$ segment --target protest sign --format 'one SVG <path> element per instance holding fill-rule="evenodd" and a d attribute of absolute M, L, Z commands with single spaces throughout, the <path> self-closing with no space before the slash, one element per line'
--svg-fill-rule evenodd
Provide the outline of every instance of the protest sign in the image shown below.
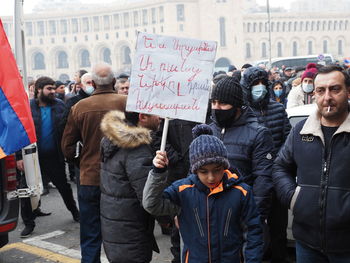
<path fill-rule="evenodd" d="M 130 86 L 128 97 L 126 110 L 131 111 L 157 115 L 162 117 L 187 120 L 197 122 L 205 122 L 209 96 L 212 75 L 217 46 L 216 42 L 157 35 L 144 33 L 139 32 L 137 40 L 136 53 L 134 57 L 132 68 Z"/>

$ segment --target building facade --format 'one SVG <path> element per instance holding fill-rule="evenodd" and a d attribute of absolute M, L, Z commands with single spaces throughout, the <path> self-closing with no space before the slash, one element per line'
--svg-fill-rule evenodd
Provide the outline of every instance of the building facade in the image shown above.
<path fill-rule="evenodd" d="M 24 15 L 24 24 L 26 42 L 27 64 L 28 75 L 35 78 L 42 75 L 48 75 L 61 80 L 71 79 L 78 69 L 90 69 L 92 64 L 101 61 L 109 62 L 116 72 L 130 72 L 137 34 L 139 31 L 158 34 L 171 35 L 209 40 L 214 40 L 218 42 L 216 68 L 226 68 L 230 63 L 239 67 L 243 64 L 265 59 L 269 57 L 269 26 L 266 13 L 245 12 L 248 1 L 250 7 L 256 4 L 252 0 L 145 0 L 102 6 L 95 6 L 91 9 L 86 6 L 82 9 L 69 11 L 60 9 Z M 340 59 L 350 55 L 350 9 L 345 12 L 318 13 L 290 12 L 272 12 L 271 17 L 271 35 L 272 57 L 330 53 L 336 58 Z M 12 17 L 3 17 L 2 20 L 11 44 L 14 45 Z"/>

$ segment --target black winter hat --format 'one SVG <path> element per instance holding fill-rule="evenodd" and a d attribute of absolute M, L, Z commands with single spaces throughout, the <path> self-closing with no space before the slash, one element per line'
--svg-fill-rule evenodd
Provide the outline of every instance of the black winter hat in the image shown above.
<path fill-rule="evenodd" d="M 243 106 L 243 95 L 241 86 L 239 82 L 236 78 L 232 77 L 226 77 L 217 82 L 217 83 L 213 89 L 211 96 L 211 100 L 217 100 L 222 103 L 226 103 L 231 105 L 235 107 L 235 108 L 239 108 Z"/>
<path fill-rule="evenodd" d="M 228 154 L 226 148 L 221 140 L 214 136 L 210 126 L 205 124 L 201 124 L 196 126 L 192 130 L 192 132 L 194 139 L 190 145 L 189 150 L 189 156 L 191 168 L 192 173 L 194 173 L 201 167 L 208 164 L 221 164 L 225 170 L 229 168 Z"/>

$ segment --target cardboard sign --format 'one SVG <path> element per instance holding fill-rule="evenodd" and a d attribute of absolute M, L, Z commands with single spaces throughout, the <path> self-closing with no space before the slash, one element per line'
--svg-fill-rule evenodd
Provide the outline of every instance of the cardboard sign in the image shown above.
<path fill-rule="evenodd" d="M 217 46 L 216 42 L 156 35 L 143 33 L 139 33 L 137 41 L 136 52 L 133 62 L 130 85 L 126 110 L 129 111 L 158 115 L 164 117 L 187 120 L 197 122 L 205 122 L 214 63 Z"/>

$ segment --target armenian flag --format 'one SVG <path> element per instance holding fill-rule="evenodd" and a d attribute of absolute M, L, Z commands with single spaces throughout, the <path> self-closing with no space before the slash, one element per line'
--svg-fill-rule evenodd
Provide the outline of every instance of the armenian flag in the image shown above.
<path fill-rule="evenodd" d="M 2 158 L 17 151 L 30 144 L 36 142 L 36 138 L 35 129 L 30 109 L 28 97 L 25 91 L 20 73 L 19 73 L 15 59 L 3 27 L 2 21 L 0 19 L 0 158 Z"/>

